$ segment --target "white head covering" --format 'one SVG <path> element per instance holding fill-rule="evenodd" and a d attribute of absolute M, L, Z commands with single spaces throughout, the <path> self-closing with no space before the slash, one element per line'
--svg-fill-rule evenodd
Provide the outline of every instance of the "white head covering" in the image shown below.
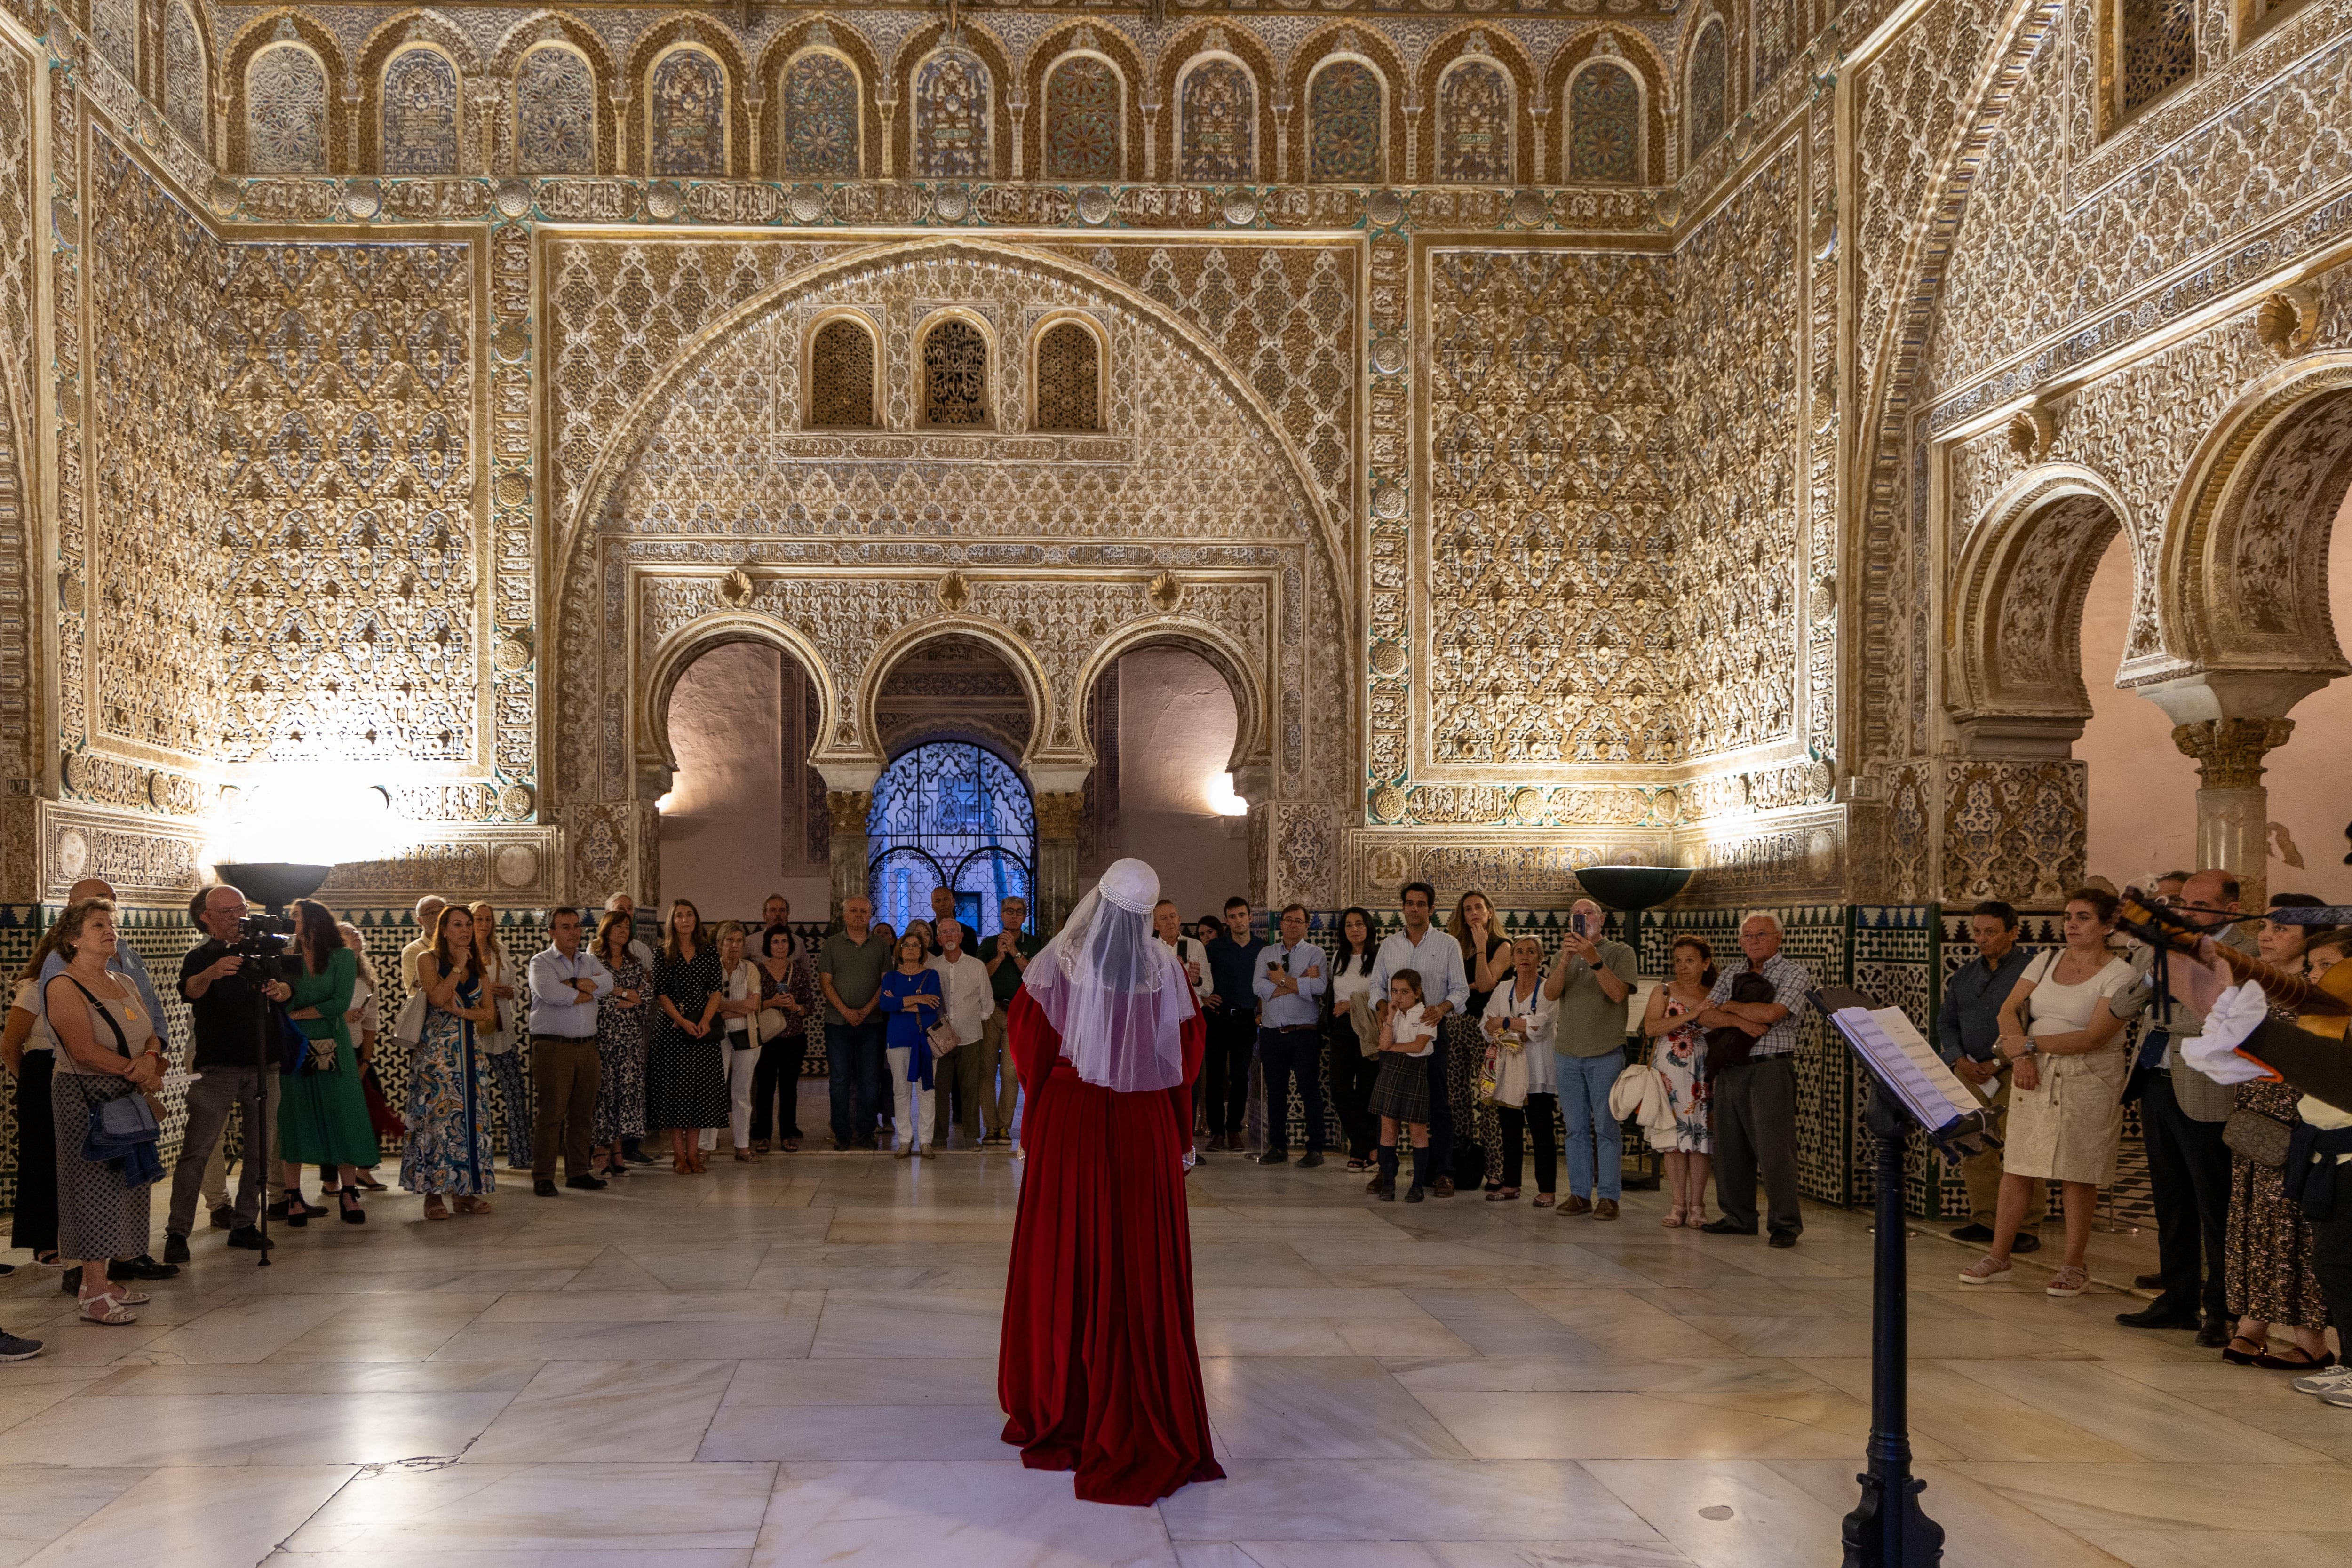
<path fill-rule="evenodd" d="M 1160 891 L 1157 872 L 1143 861 L 1127 858 L 1115 862 L 1029 965 L 1024 984 L 1063 1038 L 1064 1050 L 1086 1082 L 1123 1093 L 1174 1088 L 1182 1082 L 1181 1026 L 1195 1010 L 1192 990 L 1172 951 L 1156 938 L 1150 917 Z"/>

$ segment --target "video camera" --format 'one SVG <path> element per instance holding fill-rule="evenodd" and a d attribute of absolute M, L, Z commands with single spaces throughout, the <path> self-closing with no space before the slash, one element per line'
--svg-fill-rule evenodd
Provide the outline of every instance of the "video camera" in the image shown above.
<path fill-rule="evenodd" d="M 289 918 L 265 913 L 247 913 L 240 921 L 238 940 L 227 946 L 230 953 L 250 959 L 271 960 L 282 955 L 295 929 L 294 922 Z"/>

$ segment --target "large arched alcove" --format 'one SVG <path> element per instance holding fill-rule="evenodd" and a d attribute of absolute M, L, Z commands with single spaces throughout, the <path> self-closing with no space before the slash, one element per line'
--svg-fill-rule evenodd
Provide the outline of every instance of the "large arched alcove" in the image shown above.
<path fill-rule="evenodd" d="M 699 333 L 646 388 L 583 476 L 578 504 L 554 521 L 560 553 L 546 721 L 558 810 L 573 841 L 572 889 L 584 898 L 626 876 L 629 836 L 644 832 L 643 804 L 669 787 L 667 744 L 644 704 L 650 654 L 717 620 L 761 625 L 798 650 L 824 685 L 811 760 L 827 783 L 833 831 L 861 831 L 869 791 L 890 758 L 878 694 L 899 658 L 945 634 L 987 644 L 1023 683 L 1035 723 L 1018 756 L 1054 844 L 1091 845 L 1075 805 L 1103 765 L 1088 707 L 1118 653 L 1153 637 L 1185 641 L 1215 665 L 1235 695 L 1237 724 L 1227 761 L 1253 772 L 1252 806 L 1323 823 L 1312 841 L 1331 847 L 1357 772 L 1347 554 L 1337 525 L 1283 423 L 1194 326 L 1103 273 L 1042 252 L 959 238 L 877 247 L 805 268 Z M 1024 334 L 1076 312 L 1100 328 L 1108 393 L 1101 432 L 1031 431 Z M 806 332 L 848 309 L 877 325 L 879 426 L 862 431 L 811 430 L 799 418 Z M 987 323 L 992 429 L 931 429 L 916 416 L 915 332 L 944 310 Z M 1270 889 L 1259 866 L 1251 888 L 1328 902 L 1335 859 L 1282 859 L 1286 886 Z M 1081 847 L 1062 860 L 1067 887 L 1096 855 Z"/>
<path fill-rule="evenodd" d="M 692 899 L 709 920 L 751 919 L 771 893 L 785 896 L 797 919 L 819 918 L 828 900 L 828 823 L 823 781 L 806 763 L 817 721 L 814 687 L 799 663 L 771 640 L 744 638 L 708 643 L 677 671 L 668 689 L 663 722 L 674 762 L 670 789 L 659 799 L 659 899 Z"/>

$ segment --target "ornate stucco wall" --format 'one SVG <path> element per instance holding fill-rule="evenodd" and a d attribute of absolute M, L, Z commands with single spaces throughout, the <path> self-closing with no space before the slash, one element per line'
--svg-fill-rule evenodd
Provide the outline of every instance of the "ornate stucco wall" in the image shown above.
<path fill-rule="evenodd" d="M 950 633 L 1004 658 L 1032 714 L 1022 762 L 1073 844 L 1100 753 L 1095 682 L 1124 648 L 1165 641 L 1202 652 L 1233 688 L 1256 888 L 1328 909 L 1415 873 L 1530 908 L 1570 897 L 1575 865 L 1632 855 L 1702 865 L 1699 900 L 2051 900 L 2082 868 L 2074 622 L 2097 551 L 2118 527 L 2133 541 L 2139 609 L 2125 677 L 2177 713 L 2215 789 L 2241 793 L 2293 697 L 2341 672 L 2319 564 L 2352 439 L 2345 81 L 2352 0 L 2200 20 L 2193 72 L 2146 107 L 2109 114 L 2091 0 L 1861 0 L 1842 9 L 1611 2 L 1597 14 L 1092 16 L 979 6 L 953 41 L 936 9 L 579 12 L 164 3 L 56 13 L 16 3 L 0 46 L 0 530 L 9 614 L 0 616 L 0 889 L 28 902 L 93 869 L 157 903 L 189 889 L 232 793 L 293 764 L 335 764 L 382 786 L 416 840 L 404 857 L 342 867 L 331 891 L 362 903 L 462 888 L 524 903 L 650 882 L 668 682 L 713 640 L 763 639 L 793 659 L 816 697 L 810 751 L 840 831 L 888 751 L 877 696 L 910 651 Z M 860 314 L 882 345 L 875 428 L 809 428 L 803 382 L 810 333 L 833 310 Z M 1099 432 L 1038 429 L 1030 345 L 1057 318 L 1099 331 L 1108 393 Z M 925 323 L 947 312 L 987 340 L 987 426 L 932 429 L 915 407 Z M 993 83 L 979 120 L 948 125 L 927 75 L 949 54 Z M 1622 72 L 1630 110 L 1607 138 L 1576 118 L 1590 72 Z M 840 115 L 792 71 L 814 50 L 862 84 Z M 1109 112 L 1081 121 L 1055 71 L 1070 58 Z"/>

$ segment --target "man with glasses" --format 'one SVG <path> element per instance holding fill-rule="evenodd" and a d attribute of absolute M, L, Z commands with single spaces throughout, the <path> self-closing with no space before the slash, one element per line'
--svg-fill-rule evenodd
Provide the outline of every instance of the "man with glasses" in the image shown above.
<path fill-rule="evenodd" d="M 266 1244 L 257 1227 L 268 1149 L 277 1122 L 279 1078 L 273 1048 L 266 1064 L 258 1055 L 270 1004 L 288 1000 L 292 990 L 265 962 L 235 952 L 248 904 L 239 889 L 219 885 L 200 895 L 192 912 L 205 936 L 183 959 L 178 989 L 191 1007 L 193 1047 L 184 1139 L 174 1169 L 166 1240 L 165 1262 L 185 1261 L 205 1169 L 233 1110 L 241 1109 L 246 1143 L 227 1245 L 259 1251 Z"/>
<path fill-rule="evenodd" d="M 1024 900 L 1013 895 L 1000 901 L 1000 931 L 982 943 L 980 952 L 988 970 L 994 1005 L 982 1026 L 979 1099 L 987 1121 L 983 1144 L 1009 1144 L 1019 1093 L 1018 1069 L 1006 1050 L 1006 1010 L 1020 988 L 1030 959 L 1043 947 L 1044 942 L 1024 931 L 1028 909 Z"/>

